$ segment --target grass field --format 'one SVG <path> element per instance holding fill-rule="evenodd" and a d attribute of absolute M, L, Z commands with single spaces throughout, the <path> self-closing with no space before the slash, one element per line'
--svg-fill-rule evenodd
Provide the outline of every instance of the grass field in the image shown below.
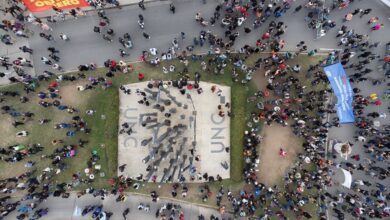
<path fill-rule="evenodd" d="M 38 105 L 39 99 L 35 92 L 26 96 L 30 99 L 28 103 L 21 103 L 18 97 L 5 97 L 5 101 L 1 105 L 10 105 L 17 111 L 24 112 L 29 111 L 35 114 L 32 121 L 15 129 L 11 124 L 13 120 L 9 115 L 2 114 L 0 122 L 3 129 L 0 133 L 0 147 L 6 147 L 10 145 L 39 143 L 45 148 L 41 154 L 31 156 L 20 162 L 14 163 L 7 163 L 0 160 L 0 178 L 4 178 L 19 175 L 27 169 L 23 165 L 29 160 L 37 162 L 34 168 L 40 173 L 43 169 L 51 165 L 51 160 L 42 158 L 41 155 L 50 155 L 58 147 L 52 144 L 53 139 L 63 139 L 65 144 L 73 144 L 77 145 L 79 138 L 90 141 L 84 148 L 78 148 L 76 157 L 64 159 L 68 168 L 54 178 L 55 182 L 70 182 L 73 173 L 79 172 L 83 174 L 87 166 L 86 162 L 91 156 L 93 150 L 97 151 L 100 159 L 97 163 L 102 165 L 101 171 L 105 173 L 105 177 L 97 177 L 91 185 L 98 188 L 109 188 L 108 180 L 116 175 L 117 165 L 117 141 L 119 110 L 119 85 L 138 82 L 137 73 L 145 73 L 145 80 L 169 80 L 181 77 L 179 73 L 185 65 L 176 61 L 172 61 L 176 66 L 177 72 L 165 74 L 162 71 L 161 66 L 157 68 L 141 63 L 134 64 L 135 71 L 126 74 L 118 73 L 112 78 L 113 86 L 106 90 L 99 87 L 95 89 L 81 92 L 77 91 L 76 86 L 86 84 L 86 80 L 71 82 L 60 82 L 59 90 L 62 97 L 60 101 L 79 110 L 78 114 L 86 120 L 88 127 L 92 129 L 91 134 L 78 133 L 73 137 L 67 137 L 63 129 L 58 130 L 53 128 L 56 123 L 69 122 L 74 115 L 50 107 L 45 108 Z M 251 112 L 255 110 L 255 105 L 247 102 L 247 97 L 252 96 L 258 89 L 259 82 L 253 81 L 243 86 L 240 82 L 233 83 L 231 76 L 232 66 L 227 67 L 224 74 L 220 75 L 213 74 L 213 66 L 210 71 L 202 71 L 200 67 L 200 61 L 191 61 L 188 66 L 189 74 L 193 80 L 195 71 L 201 72 L 201 80 L 231 86 L 232 109 L 231 126 L 231 179 L 222 181 L 223 186 L 230 189 L 235 196 L 242 190 L 252 190 L 251 185 L 245 185 L 242 180 L 243 160 L 243 133 L 247 127 L 246 122 Z M 197 191 L 203 184 L 189 184 L 190 190 L 189 196 L 185 200 L 201 204 L 201 193 Z M 316 63 L 321 57 L 311 57 L 303 56 L 288 62 L 292 65 L 296 62 L 301 64 L 303 69 L 307 69 L 308 65 Z M 9 91 L 23 91 L 23 85 L 18 84 L 0 88 L 0 92 Z M 161 196 L 170 197 L 171 186 L 167 184 L 157 190 Z M 152 189 L 156 190 L 158 185 L 152 184 L 147 184 L 136 192 L 148 194 Z M 86 74 L 97 77 L 106 75 L 107 69 L 101 68 L 92 72 L 86 72 Z M 22 130 L 30 131 L 30 136 L 23 138 L 16 138 L 15 133 Z M 264 57 L 269 55 L 253 55 L 246 61 L 249 67 L 259 56 Z M 44 91 L 52 80 L 47 82 L 41 82 L 36 91 Z M 216 192 L 220 188 L 220 183 L 213 183 L 209 185 L 212 192 Z M 51 122 L 41 126 L 36 122 L 42 118 L 50 118 Z M 88 109 L 96 110 L 95 114 L 91 116 L 85 114 Z M 215 205 L 215 197 L 205 204 Z M 80 185 L 76 190 L 85 188 L 85 185 Z M 163 63 L 167 68 L 170 63 Z M 242 72 L 239 79 L 244 77 Z M 106 119 L 101 119 L 103 114 Z M 260 72 L 255 74 L 264 74 Z"/>
<path fill-rule="evenodd" d="M 54 179 L 59 182 L 66 182 L 70 181 L 73 173 L 79 172 L 83 174 L 86 167 L 86 162 L 91 156 L 91 151 L 96 150 L 101 159 L 97 162 L 102 166 L 101 171 L 105 173 L 104 179 L 97 177 L 92 185 L 98 187 L 104 187 L 108 185 L 108 179 L 116 175 L 117 159 L 117 140 L 119 109 L 118 91 L 120 85 L 138 81 L 137 73 L 145 73 L 145 80 L 157 79 L 168 80 L 180 77 L 177 73 L 163 74 L 161 68 L 156 68 L 142 63 L 134 64 L 135 71 L 126 74 L 120 73 L 112 78 L 113 84 L 112 88 L 105 90 L 99 87 L 93 90 L 88 90 L 81 92 L 77 91 L 76 86 L 86 84 L 86 80 L 71 82 L 61 81 L 59 88 L 62 103 L 75 108 L 80 112 L 76 114 L 70 114 L 52 107 L 45 108 L 38 105 L 39 99 L 35 93 L 28 94 L 29 102 L 21 103 L 18 97 L 6 97 L 5 103 L 11 106 L 17 111 L 24 112 L 28 111 L 35 113 L 33 120 L 15 128 L 11 124 L 14 119 L 7 114 L 2 115 L 1 124 L 4 129 L 0 134 L 0 146 L 4 147 L 16 144 L 26 144 L 40 143 L 44 148 L 42 154 L 33 155 L 20 162 L 12 163 L 0 162 L 0 168 L 7 172 L 1 172 L 1 179 L 20 174 L 27 169 L 23 166 L 28 160 L 36 161 L 35 169 L 39 172 L 50 165 L 51 160 L 42 158 L 41 155 L 50 155 L 54 149 L 62 145 L 54 146 L 52 140 L 63 140 L 65 144 L 77 144 L 79 138 L 90 141 L 84 148 L 77 148 L 77 157 L 64 159 L 68 168 Z M 232 96 L 232 119 L 231 123 L 233 132 L 231 132 L 231 178 L 233 182 L 240 183 L 243 165 L 242 158 L 242 134 L 245 128 L 245 123 L 242 123 L 250 112 L 250 106 L 246 105 L 246 97 L 253 94 L 255 90 L 255 85 L 244 86 L 238 83 L 233 83 L 229 71 L 230 67 L 226 68 L 226 73 L 221 75 L 200 71 L 200 62 L 190 62 L 188 68 L 192 79 L 196 70 L 202 74 L 201 80 L 218 83 L 231 86 Z M 54 124 L 71 121 L 74 115 L 80 115 L 87 123 L 88 127 L 92 129 L 89 135 L 79 132 L 73 137 L 67 137 L 65 129 L 54 129 Z M 22 91 L 24 85 L 18 84 L 0 88 L 0 91 Z M 86 74 L 96 77 L 104 76 L 107 70 L 103 68 Z M 36 92 L 45 91 L 50 82 L 40 82 Z M 26 137 L 15 137 L 16 131 L 27 130 L 30 134 Z M 37 121 L 42 118 L 47 118 L 51 120 L 48 124 L 39 125 Z M 179 71 L 183 68 L 184 64 L 173 61 Z M 96 110 L 95 114 L 91 116 L 85 114 L 88 109 Z M 101 115 L 105 115 L 105 119 L 101 119 Z M 22 118 L 16 118 L 19 122 Z"/>

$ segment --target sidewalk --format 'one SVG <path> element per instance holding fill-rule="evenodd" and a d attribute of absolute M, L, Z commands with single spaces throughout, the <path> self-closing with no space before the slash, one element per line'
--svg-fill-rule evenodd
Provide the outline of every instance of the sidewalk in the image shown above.
<path fill-rule="evenodd" d="M 24 46 L 30 47 L 29 46 L 29 42 L 27 38 L 20 37 L 16 37 L 14 33 L 10 30 L 7 32 L 1 29 L 0 31 L 0 35 L 4 35 L 7 34 L 11 36 L 14 41 L 14 45 L 7 45 L 5 44 L 0 42 L 0 56 L 4 56 L 9 57 L 10 62 L 11 62 L 19 57 L 21 57 L 31 61 L 33 66 L 34 65 L 32 57 L 29 53 L 23 53 L 20 49 L 19 51 L 19 47 Z M 0 85 L 10 84 L 8 78 L 12 76 L 17 76 L 12 67 L 10 67 L 8 71 L 4 67 L 0 67 L 0 72 L 6 73 L 6 77 L 0 78 Z M 32 76 L 36 76 L 35 69 L 33 68 L 27 68 L 26 66 L 25 71 L 26 73 L 32 75 Z M 10 14 L 5 15 L 1 13 L 2 20 L 5 19 L 10 19 L 10 20 L 14 19 L 13 17 L 9 15 Z"/>
<path fill-rule="evenodd" d="M 114 213 L 111 219 L 115 220 L 123 219 L 122 213 L 126 208 L 130 208 L 130 212 L 126 219 L 156 220 L 155 213 L 163 204 L 170 202 L 180 205 L 186 219 L 197 219 L 198 215 L 202 214 L 208 217 L 212 214 L 220 218 L 223 217 L 232 217 L 231 214 L 226 213 L 222 217 L 217 210 L 199 206 L 184 202 L 169 200 L 161 198 L 157 203 L 152 203 L 149 196 L 132 194 L 127 194 L 127 199 L 123 202 L 116 202 L 116 196 L 109 196 L 102 200 L 98 197 L 94 197 L 90 195 L 86 195 L 79 198 L 78 199 L 74 193 L 71 193 L 70 197 L 66 199 L 55 197 L 50 197 L 38 207 L 41 208 L 49 208 L 49 213 L 41 219 L 44 220 L 78 220 L 85 219 L 91 216 L 91 213 L 86 217 L 75 215 L 74 210 L 77 208 L 82 209 L 88 205 L 103 205 L 103 210 L 112 212 Z M 136 207 L 141 203 L 146 205 L 150 205 L 150 212 L 140 211 Z M 10 219 L 16 219 L 16 211 L 9 216 L 6 216 Z"/>

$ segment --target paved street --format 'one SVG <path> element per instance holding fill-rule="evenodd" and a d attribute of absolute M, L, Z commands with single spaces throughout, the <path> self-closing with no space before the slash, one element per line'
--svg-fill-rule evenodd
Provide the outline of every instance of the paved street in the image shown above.
<path fill-rule="evenodd" d="M 61 58 L 60 65 L 66 70 L 75 70 L 78 65 L 94 62 L 101 66 L 107 58 L 120 59 L 119 50 L 121 46 L 117 39 L 125 33 L 130 33 L 134 44 L 133 48 L 129 50 L 130 56 L 125 59 L 131 61 L 137 60 L 142 51 L 153 47 L 157 48 L 160 53 L 165 51 L 172 46 L 171 42 L 175 37 L 180 40 L 180 32 L 186 32 L 186 40 L 178 42 L 182 48 L 193 43 L 192 38 L 199 35 L 200 30 L 210 30 L 223 36 L 219 21 L 214 27 L 210 26 L 203 28 L 195 21 L 195 12 L 200 12 L 203 17 L 210 18 L 218 1 L 210 1 L 206 5 L 198 1 L 180 0 L 176 5 L 176 13 L 172 14 L 169 10 L 169 1 L 160 1 L 148 3 L 147 8 L 144 12 L 136 5 L 129 6 L 122 9 L 111 9 L 106 11 L 111 22 L 110 26 L 116 33 L 114 42 L 110 43 L 102 39 L 102 36 L 93 32 L 93 27 L 98 26 L 99 20 L 95 12 L 76 20 L 71 19 L 51 25 L 54 31 L 49 33 L 55 37 L 56 41 L 48 43 L 45 39 L 39 37 L 40 29 L 34 26 L 30 27 L 36 33 L 27 41 L 34 52 L 33 61 L 36 74 L 40 74 L 45 70 L 52 69 L 40 61 L 41 56 L 48 56 L 47 46 L 53 46 L 59 49 Z M 295 45 L 301 40 L 305 41 L 309 49 L 332 48 L 337 48 L 337 41 L 335 37 L 338 28 L 331 29 L 328 34 L 320 39 L 315 40 L 315 31 L 308 28 L 304 20 L 305 14 L 303 10 L 295 14 L 291 9 L 285 16 L 275 20 L 285 22 L 288 27 L 283 38 L 286 42 L 285 50 L 296 50 Z M 269 21 L 249 34 L 244 33 L 243 28 L 252 25 L 253 21 L 249 19 L 238 29 L 241 35 L 237 40 L 234 48 L 237 50 L 246 44 L 253 44 L 265 31 Z M 380 0 L 375 0 L 376 4 L 370 4 L 371 1 L 361 1 L 354 4 L 362 8 L 370 7 L 383 18 L 389 17 L 387 9 Z M 368 25 L 362 25 L 361 20 L 357 18 L 347 24 L 352 26 L 357 33 L 365 34 L 371 32 Z M 370 39 L 374 42 L 383 40 L 383 36 L 390 34 L 390 28 L 369 34 Z M 150 35 L 152 39 L 146 40 L 142 35 L 142 31 L 137 24 L 138 16 L 141 12 L 145 19 L 145 27 L 144 31 Z M 339 24 L 348 10 L 334 10 L 330 16 Z M 71 39 L 68 43 L 59 39 L 59 33 L 66 33 Z M 206 52 L 210 49 L 205 46 L 201 48 L 195 48 L 196 52 Z M 19 52 L 8 48 L 8 54 Z M 8 83 L 6 79 L 1 79 L 0 84 Z M 388 18 L 384 22 L 386 26 L 390 26 Z M 367 15 L 363 22 L 369 18 Z M 286 19 L 291 17 L 295 19 Z"/>
<path fill-rule="evenodd" d="M 54 30 L 53 35 L 58 38 L 58 34 L 62 32 L 66 34 L 71 38 L 70 42 L 65 42 L 58 40 L 53 45 L 61 51 L 60 56 L 65 58 L 59 63 L 67 70 L 75 69 L 78 65 L 93 62 L 102 65 L 105 60 L 109 58 L 119 59 L 119 49 L 121 46 L 117 40 L 119 36 L 123 36 L 124 33 L 130 33 L 133 41 L 134 47 L 129 50 L 131 56 L 126 58 L 128 60 L 137 60 L 143 50 L 155 47 L 161 52 L 168 49 L 171 45 L 171 42 L 175 37 L 180 38 L 180 32 L 185 32 L 188 37 L 182 44 L 187 45 L 192 43 L 192 36 L 198 35 L 200 30 L 200 25 L 195 22 L 195 15 L 196 11 L 191 9 L 197 8 L 206 16 L 207 14 L 211 15 L 216 5 L 210 4 L 206 5 L 202 4 L 198 1 L 187 1 L 176 5 L 176 14 L 170 14 L 169 7 L 169 1 L 165 2 L 157 2 L 148 4 L 147 10 L 143 11 L 136 5 L 121 10 L 117 9 L 108 10 L 107 15 L 110 19 L 110 27 L 117 33 L 113 43 L 103 40 L 102 36 L 93 32 L 93 27 L 98 25 L 99 20 L 96 15 L 83 17 L 76 20 L 69 20 L 59 23 L 53 27 Z M 40 56 L 47 56 L 47 41 L 36 35 L 30 39 L 30 45 L 35 51 L 34 59 L 35 69 L 38 74 L 48 67 L 40 62 Z M 142 13 L 145 19 L 145 27 L 144 31 L 151 36 L 151 40 L 146 40 L 142 35 L 142 31 L 137 23 L 139 13 Z M 40 31 L 35 29 L 37 33 Z"/>
<path fill-rule="evenodd" d="M 152 203 L 150 197 L 133 195 L 129 195 L 125 202 L 115 202 L 116 198 L 111 196 L 102 201 L 99 197 L 95 197 L 87 195 L 79 198 L 74 194 L 67 199 L 57 198 L 51 197 L 39 206 L 41 208 L 49 208 L 49 214 L 41 218 L 43 220 L 80 220 L 91 219 L 92 213 L 90 213 L 83 217 L 74 215 L 74 211 L 76 207 L 83 209 L 86 205 L 103 205 L 103 210 L 114 213 L 110 220 L 123 220 L 122 213 L 126 208 L 130 208 L 130 212 L 127 217 L 128 220 L 132 220 L 136 219 L 143 220 L 156 220 L 155 214 L 157 210 L 161 208 L 165 204 L 169 203 L 179 204 L 169 200 L 161 200 L 156 203 Z M 186 219 L 193 220 L 197 219 L 198 215 L 202 214 L 207 217 L 214 215 L 220 218 L 222 217 L 215 209 L 205 208 L 181 202 L 180 205 Z M 136 208 L 141 202 L 145 205 L 150 205 L 150 212 L 140 211 Z M 15 212 L 6 219 L 16 219 L 17 212 Z M 228 217 L 225 213 L 223 217 Z"/>

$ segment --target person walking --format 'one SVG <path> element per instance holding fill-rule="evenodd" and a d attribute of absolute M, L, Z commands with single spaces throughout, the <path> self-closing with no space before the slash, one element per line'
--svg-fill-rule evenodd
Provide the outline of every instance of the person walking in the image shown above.
<path fill-rule="evenodd" d="M 96 26 L 95 25 L 93 30 L 95 33 L 99 33 L 100 34 L 101 33 L 100 28 L 101 27 Z"/>
<path fill-rule="evenodd" d="M 127 208 L 123 211 L 122 215 L 124 219 L 125 220 L 127 220 L 127 216 L 130 211 L 130 210 L 131 209 Z"/>
<path fill-rule="evenodd" d="M 150 39 L 150 35 L 145 32 L 143 32 L 143 36 L 147 39 Z"/>
<path fill-rule="evenodd" d="M 370 9 L 366 9 L 360 12 L 360 18 L 361 18 L 365 15 L 371 14 L 369 13 L 373 10 L 369 8 Z"/>
<path fill-rule="evenodd" d="M 139 7 L 143 10 L 145 10 L 146 9 L 144 5 L 144 0 L 141 0 L 138 4 Z"/>
<path fill-rule="evenodd" d="M 120 55 L 122 57 L 129 56 L 129 54 L 125 51 L 123 49 L 119 49 Z"/>
<path fill-rule="evenodd" d="M 139 17 L 138 22 L 139 27 L 142 29 L 144 29 L 144 18 L 142 14 L 139 14 L 138 17 Z"/>
<path fill-rule="evenodd" d="M 26 52 L 32 54 L 33 52 L 34 51 L 26 46 L 23 46 L 18 48 L 23 52 L 26 53 Z"/>
<path fill-rule="evenodd" d="M 59 64 L 55 63 L 52 65 L 52 69 L 60 71 L 64 71 L 64 70 Z"/>
<path fill-rule="evenodd" d="M 174 14 L 175 14 L 175 7 L 172 2 L 169 6 L 170 7 L 170 11 Z"/>
<path fill-rule="evenodd" d="M 375 16 L 376 17 L 371 17 L 367 23 L 367 24 L 371 24 L 376 23 L 379 19 L 379 18 Z"/>
<path fill-rule="evenodd" d="M 75 20 L 76 19 L 79 17 L 77 17 L 77 13 L 75 9 L 71 9 L 69 12 L 69 14 L 73 16 Z"/>
<path fill-rule="evenodd" d="M 384 27 L 384 24 L 376 24 L 370 28 L 372 29 L 370 30 L 376 31 L 374 30 L 379 30 Z"/>
<path fill-rule="evenodd" d="M 46 64 L 47 65 L 52 65 L 52 61 L 51 61 L 47 58 L 43 56 L 41 58 L 42 63 Z"/>
<path fill-rule="evenodd" d="M 44 33 L 40 33 L 40 35 L 39 33 L 40 37 L 44 38 L 49 41 L 54 41 L 55 42 L 54 38 L 51 34 L 47 35 Z"/>
<path fill-rule="evenodd" d="M 69 41 L 70 39 L 66 34 L 60 33 L 59 36 L 61 40 L 65 41 Z"/>

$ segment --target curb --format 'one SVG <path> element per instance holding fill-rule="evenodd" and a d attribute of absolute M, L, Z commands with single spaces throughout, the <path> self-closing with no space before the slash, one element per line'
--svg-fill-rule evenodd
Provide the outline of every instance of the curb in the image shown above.
<path fill-rule="evenodd" d="M 192 205 L 195 205 L 200 207 L 213 209 L 217 210 L 219 208 L 216 206 L 209 205 L 205 204 L 193 203 L 187 201 L 174 198 L 166 197 L 159 196 L 160 199 L 173 201 L 177 203 L 184 203 Z M 150 197 L 146 194 L 135 192 L 127 192 L 127 194 L 132 195 L 147 197 Z"/>

